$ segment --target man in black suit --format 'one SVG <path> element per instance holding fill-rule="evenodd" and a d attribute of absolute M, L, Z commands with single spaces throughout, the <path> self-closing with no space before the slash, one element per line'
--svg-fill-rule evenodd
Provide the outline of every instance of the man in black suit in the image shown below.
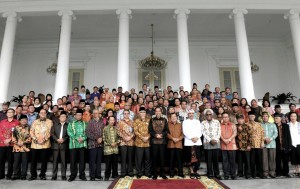
<path fill-rule="evenodd" d="M 278 133 L 278 137 L 274 140 L 276 140 L 276 176 L 284 176 L 289 178 L 291 177 L 289 173 L 289 164 L 288 166 L 289 160 L 289 154 L 291 150 L 292 146 L 291 136 L 289 128 L 289 125 L 285 123 L 282 123 L 282 115 L 279 113 L 275 113 L 274 116 L 275 123 L 277 127 Z"/>
<path fill-rule="evenodd" d="M 67 169 L 66 160 L 66 152 L 68 145 L 68 138 L 67 131 L 68 123 L 66 123 L 67 117 L 67 113 L 63 110 L 60 114 L 59 118 L 59 122 L 54 124 L 54 125 L 51 129 L 52 146 L 53 152 L 53 173 L 51 181 L 52 180 L 57 180 L 58 164 L 59 157 L 60 157 L 61 165 L 61 170 L 62 180 L 66 180 L 66 167 Z"/>

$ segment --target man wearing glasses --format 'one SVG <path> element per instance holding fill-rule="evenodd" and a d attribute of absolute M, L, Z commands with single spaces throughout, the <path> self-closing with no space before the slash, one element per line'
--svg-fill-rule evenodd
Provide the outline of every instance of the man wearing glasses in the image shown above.
<path fill-rule="evenodd" d="M 217 120 L 212 118 L 213 114 L 213 110 L 211 109 L 207 109 L 203 112 L 206 118 L 206 120 L 202 121 L 203 127 L 203 135 L 204 137 L 203 142 L 204 148 L 206 152 L 207 168 L 207 172 L 208 178 L 213 178 L 214 175 L 216 179 L 221 179 L 220 174 L 218 163 L 218 159 L 220 150 L 220 139 L 221 133 L 220 122 Z"/>

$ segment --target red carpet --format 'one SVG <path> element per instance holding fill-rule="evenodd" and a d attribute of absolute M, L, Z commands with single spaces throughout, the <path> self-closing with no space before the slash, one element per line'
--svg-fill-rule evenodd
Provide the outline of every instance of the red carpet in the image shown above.
<path fill-rule="evenodd" d="M 206 188 L 199 180 L 195 179 L 182 180 L 178 179 L 173 179 L 171 180 L 133 180 L 132 184 L 130 188 L 131 189 L 174 189 L 190 189 L 188 188 L 195 189 L 204 189 Z"/>

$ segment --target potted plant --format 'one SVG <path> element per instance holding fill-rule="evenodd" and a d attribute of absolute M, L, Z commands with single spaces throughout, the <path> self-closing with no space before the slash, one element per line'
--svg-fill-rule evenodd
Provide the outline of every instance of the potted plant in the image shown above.
<path fill-rule="evenodd" d="M 276 100 L 277 100 L 278 104 L 287 103 L 288 101 L 288 103 L 292 101 L 295 101 L 295 98 L 298 98 L 295 96 L 290 92 L 287 93 L 283 93 L 279 94 L 277 96 L 273 96 L 269 97 L 272 98 L 272 102 Z"/>
<path fill-rule="evenodd" d="M 13 102 L 17 104 L 21 104 L 22 102 L 22 98 L 23 100 L 24 95 L 20 95 L 16 96 L 13 96 L 11 100 L 9 101 L 12 102 Z"/>

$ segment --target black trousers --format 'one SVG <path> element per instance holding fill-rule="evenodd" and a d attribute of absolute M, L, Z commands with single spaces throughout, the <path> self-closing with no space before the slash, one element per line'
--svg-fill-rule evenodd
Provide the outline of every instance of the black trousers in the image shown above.
<path fill-rule="evenodd" d="M 250 161 L 250 151 L 237 151 L 238 168 L 238 175 L 242 176 L 244 175 L 249 177 L 250 175 L 251 177 Z"/>
<path fill-rule="evenodd" d="M 37 177 L 37 158 L 40 157 L 41 159 L 41 171 L 39 175 L 41 177 L 47 176 L 46 175 L 47 168 L 48 154 L 48 149 L 31 149 L 31 176 L 33 177 Z"/>
<path fill-rule="evenodd" d="M 209 149 L 205 150 L 206 152 L 207 168 L 207 175 L 210 176 L 218 176 L 220 175 L 219 166 L 219 155 L 220 149 Z"/>
<path fill-rule="evenodd" d="M 80 177 L 84 177 L 85 175 L 85 148 L 76 148 L 74 149 L 70 149 L 70 165 L 71 173 L 70 177 L 76 178 L 78 171 L 78 161 L 79 163 L 79 175 Z"/>
<path fill-rule="evenodd" d="M 13 176 L 16 177 L 25 177 L 27 176 L 28 162 L 28 157 L 29 153 L 27 152 L 15 152 L 13 153 L 14 157 L 13 172 Z"/>
<path fill-rule="evenodd" d="M 150 176 L 151 174 L 151 168 L 150 151 L 150 147 L 135 147 L 135 167 L 136 165 L 137 176 L 141 176 L 143 175 Z"/>
<path fill-rule="evenodd" d="M 160 164 L 160 176 L 165 176 L 164 165 L 165 165 L 164 160 L 165 162 L 165 151 L 166 145 L 164 144 L 152 144 L 151 148 L 153 164 L 153 174 L 154 176 L 158 176 L 157 169 L 158 161 Z"/>
<path fill-rule="evenodd" d="M 183 175 L 183 171 L 182 154 L 182 149 L 176 148 L 171 148 L 169 149 L 170 155 L 170 175 L 174 175 L 174 170 L 175 160 L 177 160 L 178 170 L 178 175 Z"/>
<path fill-rule="evenodd" d="M 121 176 L 132 175 L 133 175 L 133 164 L 132 166 L 133 161 L 134 147 L 132 146 L 120 146 L 121 163 Z"/>
<path fill-rule="evenodd" d="M 188 146 L 184 146 L 184 148 L 186 151 L 186 156 L 185 154 L 187 163 L 188 164 L 192 167 L 194 173 L 195 173 L 199 170 L 200 166 L 201 154 L 201 146 Z M 195 153 L 197 160 L 197 162 L 195 162 L 191 163 L 192 155 L 192 147 L 195 149 Z"/>
<path fill-rule="evenodd" d="M 67 166 L 66 159 L 66 150 L 58 149 L 54 149 L 53 152 L 53 172 L 52 177 L 55 178 L 57 177 L 58 167 L 58 162 L 59 158 L 61 162 L 61 176 L 64 177 L 66 176 L 66 170 Z"/>
<path fill-rule="evenodd" d="M 284 152 L 286 151 L 277 149 L 276 152 L 276 175 L 281 175 L 285 176 L 288 175 L 289 171 L 289 164 L 288 166 L 289 160 L 289 152 Z"/>
<path fill-rule="evenodd" d="M 263 175 L 263 157 L 262 159 L 263 150 L 258 148 L 252 148 L 250 152 L 250 159 L 251 173 L 252 177 L 256 177 L 257 176 L 262 177 Z"/>
<path fill-rule="evenodd" d="M 96 147 L 98 148 L 89 149 L 89 173 L 91 178 L 93 178 L 97 177 L 97 178 L 101 177 L 101 165 L 102 161 L 103 149 L 102 147 Z"/>
<path fill-rule="evenodd" d="M 111 174 L 111 169 L 112 171 L 112 177 L 117 177 L 118 175 L 118 154 L 113 154 L 109 155 L 105 155 L 105 161 L 106 165 L 105 170 L 105 178 L 109 178 Z"/>
<path fill-rule="evenodd" d="M 0 177 L 5 177 L 5 164 L 6 160 L 8 163 L 8 167 L 6 176 L 9 177 L 11 177 L 13 172 L 13 151 L 12 153 L 13 148 L 12 146 L 9 146 L 5 147 L 0 147 Z"/>
<path fill-rule="evenodd" d="M 225 178 L 226 177 L 231 176 L 235 176 L 236 174 L 236 162 L 235 164 L 236 156 L 236 151 L 234 150 L 222 150 L 223 166 L 223 170 Z"/>

